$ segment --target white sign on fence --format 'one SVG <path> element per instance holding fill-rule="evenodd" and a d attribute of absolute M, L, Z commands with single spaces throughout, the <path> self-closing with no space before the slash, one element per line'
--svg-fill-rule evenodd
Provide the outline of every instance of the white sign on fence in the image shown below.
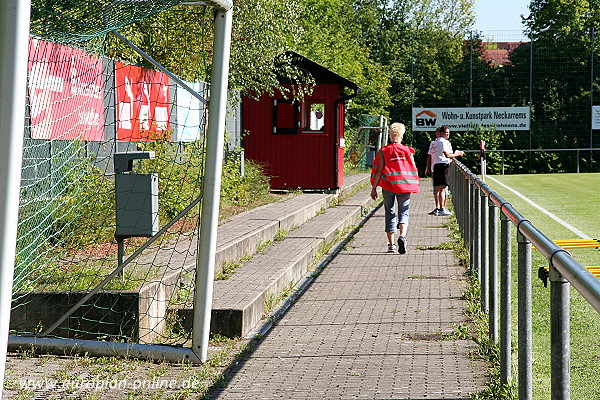
<path fill-rule="evenodd" d="M 596 130 L 600 128 L 600 106 L 592 106 L 592 129 Z"/>
<path fill-rule="evenodd" d="M 447 125 L 454 131 L 465 131 L 477 129 L 478 126 L 484 129 L 494 127 L 498 130 L 530 130 L 530 107 L 465 107 L 463 108 L 412 108 L 412 123 L 413 131 L 434 131 L 438 126 Z"/>

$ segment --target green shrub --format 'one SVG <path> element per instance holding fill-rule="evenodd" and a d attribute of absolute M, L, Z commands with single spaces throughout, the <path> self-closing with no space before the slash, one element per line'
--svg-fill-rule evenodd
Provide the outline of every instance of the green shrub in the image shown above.
<path fill-rule="evenodd" d="M 26 285 L 30 274 L 38 274 L 39 269 L 52 264 L 54 259 L 71 250 L 110 240 L 114 232 L 114 184 L 112 178 L 104 176 L 100 170 L 86 157 L 81 143 L 75 142 L 67 145 L 52 160 L 53 167 L 51 173 L 36 180 L 36 182 L 22 189 L 17 232 L 16 262 L 15 269 L 15 288 Z"/>
<path fill-rule="evenodd" d="M 241 176 L 240 161 L 239 160 L 228 160 L 224 163 L 223 168 L 221 190 L 221 206 L 224 207 L 228 206 L 249 207 L 264 201 L 270 192 L 269 177 L 263 173 L 263 168 L 257 163 L 250 160 L 246 160 L 244 166 L 244 176 Z"/>
<path fill-rule="evenodd" d="M 204 150 L 202 142 L 198 141 L 192 142 L 168 142 L 168 135 L 158 137 L 155 141 L 141 143 L 137 146 L 141 151 L 155 151 L 155 159 L 139 163 L 135 169 L 135 173 L 146 173 L 157 172 L 159 179 L 159 213 L 161 220 L 161 224 L 168 222 L 200 195 L 204 161 Z"/>

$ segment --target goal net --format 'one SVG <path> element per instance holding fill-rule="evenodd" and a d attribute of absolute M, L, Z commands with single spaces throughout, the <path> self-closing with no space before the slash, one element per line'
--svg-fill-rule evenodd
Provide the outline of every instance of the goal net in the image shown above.
<path fill-rule="evenodd" d="M 33 1 L 29 47 L 26 118 L 17 244 L 10 331 L 12 336 L 88 340 L 116 343 L 187 345 L 191 333 L 182 327 L 177 316 L 179 308 L 192 307 L 201 191 L 204 169 L 209 90 L 213 32 L 213 8 L 200 4 L 183 4 L 179 1 L 116 0 L 112 1 Z M 116 29 L 152 54 L 153 58 L 182 80 L 194 93 L 184 89 L 174 77 L 153 68 L 144 58 L 109 33 Z M 238 135 L 235 118 L 228 123 L 229 138 Z"/>

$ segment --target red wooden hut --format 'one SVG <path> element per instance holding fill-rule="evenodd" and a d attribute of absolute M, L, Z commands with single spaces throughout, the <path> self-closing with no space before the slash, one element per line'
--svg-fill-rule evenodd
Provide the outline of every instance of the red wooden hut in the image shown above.
<path fill-rule="evenodd" d="M 345 102 L 359 93 L 360 88 L 354 83 L 297 53 L 288 52 L 293 65 L 313 76 L 315 84 L 312 93 L 299 101 L 287 98 L 279 91 L 272 95 L 264 94 L 257 100 L 247 97 L 242 98 L 242 128 L 245 133 L 243 144 L 246 157 L 262 164 L 271 178 L 271 189 L 334 190 L 343 186 Z M 291 90 L 291 82 L 279 77 L 279 83 Z"/>

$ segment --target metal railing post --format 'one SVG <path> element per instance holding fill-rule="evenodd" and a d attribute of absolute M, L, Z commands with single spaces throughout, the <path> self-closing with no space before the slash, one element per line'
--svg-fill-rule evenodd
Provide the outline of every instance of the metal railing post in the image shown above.
<path fill-rule="evenodd" d="M 498 216 L 497 207 L 491 199 L 488 201 L 489 227 L 489 310 L 489 335 L 493 343 L 498 343 Z"/>
<path fill-rule="evenodd" d="M 532 267 L 531 254 L 532 243 L 522 234 L 518 230 L 517 234 L 518 246 L 518 386 L 519 400 L 532 400 L 532 303 L 531 270 Z"/>
<path fill-rule="evenodd" d="M 512 308 L 511 304 L 512 290 L 512 256 L 511 251 L 512 247 L 512 235 L 511 230 L 512 224 L 509 218 L 505 214 L 501 212 L 501 231 L 500 254 L 501 263 L 500 274 L 500 370 L 501 382 L 506 384 L 510 381 L 512 373 L 511 368 L 512 349 L 511 348 L 512 322 Z"/>
<path fill-rule="evenodd" d="M 464 247 L 468 249 L 467 242 L 468 244 L 469 226 L 470 221 L 469 216 L 470 208 L 469 210 L 470 198 L 468 182 L 462 170 L 458 170 L 458 175 L 461 180 L 462 202 L 460 206 L 461 210 L 461 224 L 463 240 Z"/>
<path fill-rule="evenodd" d="M 569 323 L 570 307 L 570 284 L 551 264 L 549 273 L 550 287 L 550 306 L 551 328 L 550 332 L 551 350 L 551 398 L 555 400 L 568 400 L 570 397 L 570 327 Z"/>
<path fill-rule="evenodd" d="M 487 196 L 482 189 L 480 192 L 480 238 L 479 242 L 480 246 L 480 259 L 481 281 L 481 307 L 483 312 L 487 314 L 489 311 L 489 292 L 490 288 L 489 283 L 489 249 L 488 234 L 489 232 L 488 209 L 486 200 Z"/>
<path fill-rule="evenodd" d="M 449 179 L 448 183 L 449 185 L 449 189 L 452 195 L 452 201 L 454 208 L 454 215 L 460 227 L 460 205 L 462 202 L 462 194 L 459 188 L 459 182 L 456 169 L 451 167 L 449 170 Z"/>
<path fill-rule="evenodd" d="M 470 257 L 470 264 L 472 267 L 472 258 L 473 254 L 472 247 L 472 239 L 473 233 L 472 218 L 473 209 L 472 188 L 472 182 L 465 173 L 466 195 L 467 201 L 466 208 L 466 218 L 465 222 L 467 233 L 467 241 L 465 245 L 469 252 Z"/>
<path fill-rule="evenodd" d="M 463 201 L 461 205 L 461 214 L 462 234 L 465 247 L 467 248 L 469 229 L 469 216 L 470 208 L 469 210 L 470 199 L 468 181 L 465 176 L 463 171 L 459 171 L 461 182 L 462 197 Z"/>
<path fill-rule="evenodd" d="M 463 212 L 462 222 L 463 226 L 463 239 L 465 247 L 468 249 L 467 243 L 468 245 L 469 225 L 470 205 L 469 186 L 467 177 L 464 174 L 462 177 L 462 186 L 464 202 L 462 206 Z M 461 175 L 465 173 L 461 171 Z"/>
<path fill-rule="evenodd" d="M 475 220 L 474 216 L 475 212 L 474 197 L 474 185 L 472 180 L 468 177 L 466 177 L 468 184 L 468 192 L 469 206 L 468 215 L 469 215 L 467 223 L 468 229 L 468 242 L 466 246 L 468 250 L 470 258 L 470 272 L 473 276 L 475 272 L 475 249 L 474 236 Z"/>
<path fill-rule="evenodd" d="M 450 168 L 450 188 L 452 195 L 452 200 L 454 208 L 454 214 L 458 224 L 461 226 L 461 217 L 462 213 L 461 206 L 463 202 L 463 197 L 462 193 L 460 189 L 460 183 L 457 172 L 455 168 Z"/>
<path fill-rule="evenodd" d="M 473 269 L 474 269 L 479 283 L 481 284 L 481 237 L 481 210 L 480 212 L 481 204 L 480 197 L 478 192 L 479 190 L 477 186 L 473 183 L 473 197 L 472 232 L 473 254 L 472 258 L 473 262 Z"/>
<path fill-rule="evenodd" d="M 453 172 L 453 180 L 454 184 L 453 189 L 453 199 L 457 199 L 453 202 L 455 211 L 455 215 L 458 223 L 462 231 L 464 231 L 465 211 L 464 205 L 466 202 L 466 197 L 464 189 L 464 179 L 462 179 L 461 172 L 458 168 L 450 168 Z"/>

